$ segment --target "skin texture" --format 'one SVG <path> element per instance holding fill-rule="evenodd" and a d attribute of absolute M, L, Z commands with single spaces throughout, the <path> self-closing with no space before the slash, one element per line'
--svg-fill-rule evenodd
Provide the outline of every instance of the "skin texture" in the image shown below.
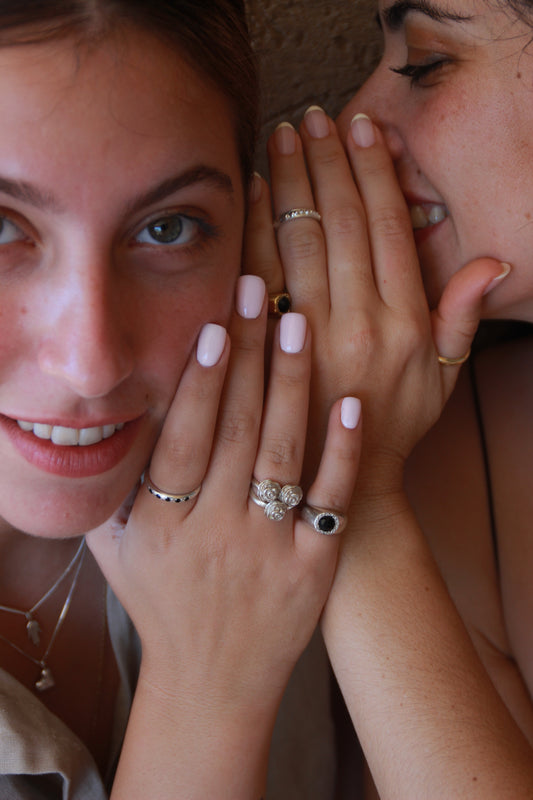
<path fill-rule="evenodd" d="M 41 700 L 80 737 L 105 772 L 119 677 L 105 623 L 106 579 L 131 617 L 142 644 L 140 674 L 111 796 L 113 800 L 259 798 L 264 791 L 270 738 L 279 703 L 293 667 L 315 629 L 333 579 L 339 538 L 319 535 L 292 510 L 275 523 L 249 497 L 251 477 L 279 479 L 281 485 L 299 483 L 304 459 L 310 379 L 311 337 L 304 315 L 285 316 L 276 332 L 268 383 L 264 378 L 267 302 L 264 282 L 251 274 L 240 276 L 245 200 L 233 118 L 226 98 L 173 52 L 135 28 L 85 49 L 68 40 L 0 50 L 0 80 L 7 118 L 0 134 L 0 340 L 0 552 L 2 605 L 25 610 L 42 597 L 67 565 L 85 532 L 89 549 L 70 609 L 48 659 L 58 682 Z M 345 513 L 353 490 L 360 446 L 358 414 L 347 425 L 339 399 L 332 406 L 323 459 L 307 495 L 310 503 Z M 63 447 L 18 428 L 16 420 L 80 429 L 125 422 L 110 439 L 84 447 Z M 2 640 L 1 667 L 33 692 L 36 664 Z M 200 494 L 181 504 L 161 502 L 138 483 L 147 467 L 161 490 L 180 494 L 201 485 Z M 8 614 L 1 634 L 23 650 L 25 633 L 17 616 Z M 61 608 L 45 602 L 39 617 L 44 631 L 53 631 Z"/>
<path fill-rule="evenodd" d="M 298 133 L 286 125 L 276 130 L 268 143 L 275 214 L 299 207 L 318 208 L 323 222 L 297 221 L 283 225 L 269 250 L 266 218 L 251 220 L 252 234 L 264 236 L 256 262 L 271 291 L 287 285 L 295 309 L 305 311 L 315 335 L 311 423 L 315 436 L 334 393 L 350 391 L 362 398 L 364 426 L 361 465 L 335 580 L 321 623 L 334 669 L 381 800 L 440 798 L 529 798 L 533 791 L 531 748 L 533 740 L 531 633 L 530 463 L 533 450 L 530 431 L 532 340 L 506 342 L 475 357 L 475 370 L 482 414 L 480 427 L 470 375 L 457 367 L 438 365 L 437 354 L 457 359 L 465 354 L 481 317 L 507 317 L 531 321 L 533 290 L 531 266 L 531 107 L 532 63 L 528 46 L 532 29 L 496 4 L 447 2 L 378 4 L 385 35 L 384 60 L 341 115 L 337 129 L 320 108 L 309 109 Z M 413 235 L 408 205 L 446 208 L 446 219 Z M 390 70 L 444 60 L 440 67 L 417 81 Z M 491 531 L 488 478 L 489 474 L 498 552 Z M 352 123 L 355 113 L 369 115 Z"/>
<path fill-rule="evenodd" d="M 3 431 L 0 435 L 1 484 L 0 512 L 6 522 L 34 534 L 49 536 L 75 535 L 102 522 L 124 500 L 147 462 L 186 361 L 204 322 L 226 322 L 238 269 L 243 215 L 242 182 L 231 122 L 224 100 L 165 49 L 153 45 L 142 65 L 132 54 L 138 34 L 132 34 L 131 40 L 116 47 L 111 43 L 76 62 L 68 41 L 40 47 L 5 49 L 0 53 L 0 78 L 7 116 L 1 132 L 0 175 L 11 181 L 30 183 L 55 200 L 40 207 L 2 192 L 4 226 L 0 258 L 0 278 L 3 295 L 0 412 L 10 417 L 80 428 L 142 418 L 127 457 L 108 471 L 83 479 L 50 475 L 22 458 Z M 181 213 L 193 218 L 175 247 L 138 240 L 146 225 L 164 215 Z M 166 180 L 202 166 L 222 173 L 225 182 L 203 178 L 129 211 L 140 198 Z M 212 113 L 220 117 L 220 130 L 216 136 L 209 120 Z M 31 483 L 34 500 L 31 509 L 22 500 Z"/>
<path fill-rule="evenodd" d="M 350 121 L 356 113 L 365 112 L 379 124 L 391 153 L 400 185 L 408 203 L 445 203 L 449 217 L 417 245 L 430 303 L 435 304 L 452 273 L 475 257 L 490 255 L 512 263 L 514 273 L 503 289 L 487 301 L 483 316 L 532 319 L 533 278 L 529 268 L 533 234 L 530 203 L 533 156 L 530 92 L 533 70 L 530 46 L 531 28 L 504 10 L 496 10 L 483 0 L 433 3 L 438 9 L 466 20 L 433 19 L 427 14 L 411 11 L 396 31 L 386 24 L 384 11 L 395 4 L 380 3 L 385 46 L 380 64 L 343 111 L 338 121 L 342 139 L 346 138 Z M 443 66 L 421 78 L 420 83 L 391 71 L 408 63 L 417 65 L 439 60 Z"/>

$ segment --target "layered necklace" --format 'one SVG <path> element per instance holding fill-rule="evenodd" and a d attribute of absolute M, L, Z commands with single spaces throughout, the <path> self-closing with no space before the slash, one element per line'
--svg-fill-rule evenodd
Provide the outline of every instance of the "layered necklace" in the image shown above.
<path fill-rule="evenodd" d="M 51 688 L 56 684 L 48 663 L 48 659 L 54 643 L 67 615 L 78 580 L 86 550 L 85 538 L 83 538 L 75 554 L 65 569 L 43 596 L 29 610 L 23 610 L 6 606 L 0 604 L 0 611 L 17 615 L 25 618 L 27 635 L 32 646 L 38 647 L 40 643 L 42 630 L 38 620 L 34 617 L 35 613 L 56 591 L 69 575 L 72 575 L 70 586 L 56 623 L 44 652 L 40 658 L 35 657 L 1 634 L 0 640 L 9 645 L 20 654 L 35 664 L 40 670 L 40 674 L 34 685 L 37 690 L 41 692 Z"/>

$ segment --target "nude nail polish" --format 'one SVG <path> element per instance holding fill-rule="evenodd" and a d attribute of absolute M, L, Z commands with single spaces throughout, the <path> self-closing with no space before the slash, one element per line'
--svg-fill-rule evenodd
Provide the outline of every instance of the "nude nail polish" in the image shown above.
<path fill-rule="evenodd" d="M 371 147 L 375 142 L 375 134 L 373 124 L 369 117 L 367 115 L 359 113 L 354 116 L 351 122 L 351 131 L 354 142 L 359 146 L 363 148 Z"/>
<path fill-rule="evenodd" d="M 355 429 L 359 423 L 361 412 L 361 402 L 358 398 L 352 397 L 346 397 L 342 400 L 341 409 L 341 421 L 344 428 L 351 429 Z"/>
<path fill-rule="evenodd" d="M 323 109 L 317 105 L 313 105 L 308 108 L 304 116 L 304 120 L 307 130 L 312 137 L 318 139 L 327 137 L 330 131 L 329 122 L 327 117 Z"/>
<path fill-rule="evenodd" d="M 243 318 L 250 319 L 254 319 L 258 317 L 262 309 L 265 296 L 265 283 L 259 276 L 251 275 L 244 275 L 238 279 L 236 291 L 236 307 L 238 312 Z"/>
<path fill-rule="evenodd" d="M 224 350 L 226 339 L 226 331 L 222 326 L 208 322 L 202 329 L 199 336 L 197 346 L 197 359 L 200 364 L 205 367 L 210 367 L 215 365 L 219 360 Z"/>
<path fill-rule="evenodd" d="M 296 147 L 296 133 L 294 128 L 289 122 L 282 122 L 277 127 L 274 134 L 276 146 L 280 154 L 285 155 L 291 155 L 295 153 Z"/>
<path fill-rule="evenodd" d="M 304 347 L 307 329 L 307 322 L 305 316 L 301 314 L 293 312 L 288 312 L 280 319 L 280 346 L 283 351 L 287 353 L 299 353 Z"/>

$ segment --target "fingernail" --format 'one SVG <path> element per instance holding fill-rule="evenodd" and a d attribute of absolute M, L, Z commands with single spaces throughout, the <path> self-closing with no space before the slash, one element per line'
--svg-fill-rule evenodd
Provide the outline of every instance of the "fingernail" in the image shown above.
<path fill-rule="evenodd" d="M 200 364 L 205 367 L 210 367 L 215 365 L 219 360 L 224 350 L 226 339 L 226 331 L 222 326 L 208 322 L 203 328 L 199 336 L 197 346 L 197 359 Z"/>
<path fill-rule="evenodd" d="M 510 273 L 511 269 L 511 265 L 506 262 L 501 262 L 502 272 L 492 280 L 489 284 L 485 290 L 483 294 L 486 295 L 496 287 Z"/>
<path fill-rule="evenodd" d="M 282 122 L 277 127 L 274 134 L 276 146 L 280 154 L 285 155 L 289 155 L 294 154 L 296 147 L 296 134 L 295 130 L 291 124 L 287 122 Z"/>
<path fill-rule="evenodd" d="M 355 143 L 360 147 L 367 148 L 371 146 L 375 143 L 375 134 L 373 124 L 369 117 L 365 114 L 359 113 L 354 116 L 351 122 L 351 127 L 352 137 Z"/>
<path fill-rule="evenodd" d="M 308 108 L 304 115 L 304 119 L 307 130 L 312 137 L 318 139 L 327 137 L 330 131 L 328 119 L 323 109 L 317 105 L 313 105 Z"/>
<path fill-rule="evenodd" d="M 238 312 L 243 318 L 252 319 L 256 319 L 261 312 L 265 295 L 265 283 L 261 277 L 253 275 L 244 275 L 238 279 L 236 291 L 236 307 Z"/>
<path fill-rule="evenodd" d="M 343 426 L 348 429 L 355 429 L 359 422 L 361 414 L 361 402 L 358 398 L 352 397 L 346 397 L 342 400 L 341 409 L 341 421 Z"/>
<path fill-rule="evenodd" d="M 287 353 L 299 353 L 303 349 L 305 341 L 307 328 L 307 324 L 305 316 L 301 314 L 293 312 L 288 312 L 280 319 L 280 345 L 282 350 Z"/>
<path fill-rule="evenodd" d="M 254 172 L 250 183 L 249 198 L 250 202 L 254 203 L 258 202 L 261 197 L 262 191 L 262 179 L 258 172 Z"/>

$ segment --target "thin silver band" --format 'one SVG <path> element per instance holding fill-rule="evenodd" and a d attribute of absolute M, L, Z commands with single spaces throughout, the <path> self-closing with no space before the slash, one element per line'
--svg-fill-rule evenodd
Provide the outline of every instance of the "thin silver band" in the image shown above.
<path fill-rule="evenodd" d="M 343 514 L 327 509 L 304 505 L 300 511 L 301 518 L 315 529 L 319 533 L 323 535 L 333 535 L 340 534 L 346 526 L 347 520 Z"/>
<path fill-rule="evenodd" d="M 201 485 L 188 492 L 180 494 L 167 493 L 158 488 L 152 481 L 148 473 L 144 474 L 143 482 L 149 493 L 158 499 L 166 502 L 179 503 L 185 502 L 193 498 L 198 495 L 201 489 Z"/>
<path fill-rule="evenodd" d="M 298 219 L 312 219 L 321 222 L 321 216 L 319 212 L 314 209 L 308 208 L 293 208 L 279 215 L 277 219 L 274 222 L 274 229 L 277 230 L 280 226 L 286 222 Z"/>

